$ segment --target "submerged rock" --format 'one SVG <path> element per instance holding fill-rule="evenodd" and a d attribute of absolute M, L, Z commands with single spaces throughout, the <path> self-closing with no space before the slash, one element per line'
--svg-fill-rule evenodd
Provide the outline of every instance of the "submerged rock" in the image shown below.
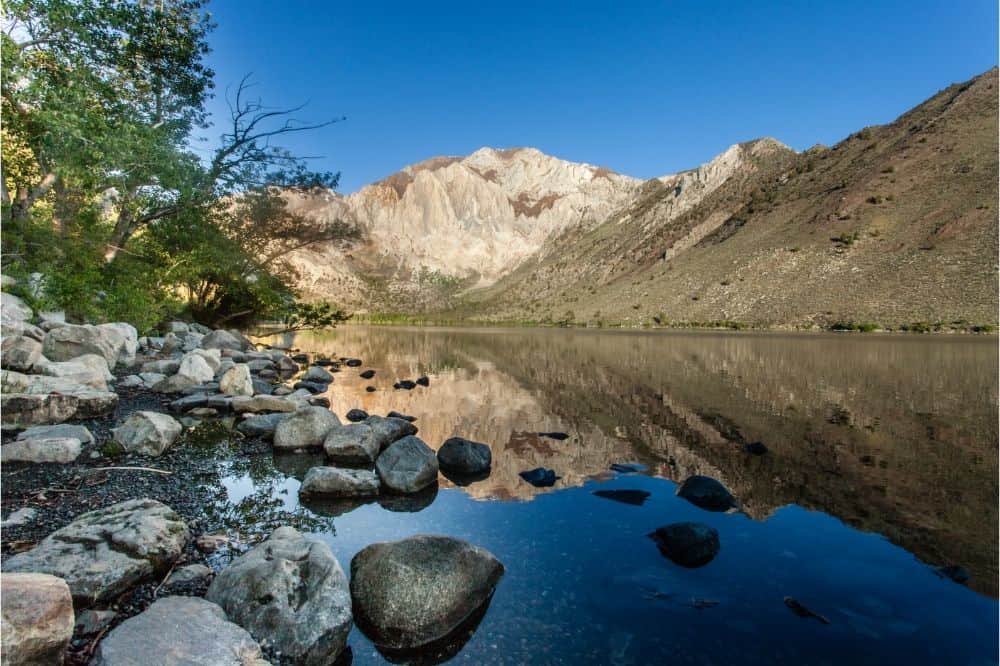
<path fill-rule="evenodd" d="M 399 541 L 373 544 L 360 551 L 351 561 L 351 593 L 359 627 L 376 645 L 393 649 L 412 649 L 445 639 L 487 604 L 504 572 L 504 567 L 489 551 L 457 539 L 441 536 L 420 535 Z"/>
<path fill-rule="evenodd" d="M 411 435 L 398 440 L 387 447 L 376 460 L 376 469 L 383 484 L 387 489 L 401 493 L 414 493 L 436 482 L 439 468 L 436 455 L 421 439 Z"/>
<path fill-rule="evenodd" d="M 438 451 L 437 456 L 440 467 L 443 470 L 460 474 L 474 475 L 483 473 L 491 469 L 492 457 L 490 446 L 459 437 L 452 437 L 445 441 Z"/>
<path fill-rule="evenodd" d="M 536 487 L 549 487 L 554 485 L 556 481 L 561 478 L 552 469 L 544 468 L 536 468 L 534 469 L 520 472 L 519 476 L 527 482 Z"/>
<path fill-rule="evenodd" d="M 656 543 L 662 554 L 677 564 L 685 567 L 694 568 L 702 566 L 714 559 L 720 548 L 719 536 L 717 531 L 713 528 L 700 523 L 686 522 L 679 522 L 659 528 L 649 535 Z"/>
<path fill-rule="evenodd" d="M 430 381 L 428 377 L 426 376 L 422 376 L 416 379 L 416 384 L 426 387 L 429 386 Z"/>
<path fill-rule="evenodd" d="M 183 429 L 180 423 L 168 415 L 150 411 L 139 411 L 133 413 L 125 422 L 113 430 L 114 441 L 122 446 L 125 451 L 152 456 L 159 456 L 172 445 Z"/>
<path fill-rule="evenodd" d="M 350 421 L 355 423 L 363 421 L 367 419 L 370 415 L 364 410 L 355 408 L 348 411 L 345 416 Z"/>
<path fill-rule="evenodd" d="M 966 585 L 971 578 L 970 572 L 962 566 L 956 565 L 948 565 L 935 568 L 934 570 L 937 575 L 962 585 Z"/>
<path fill-rule="evenodd" d="M 401 380 L 394 383 L 393 387 L 396 389 L 411 390 L 415 388 L 416 386 L 415 382 L 408 380 Z"/>
<path fill-rule="evenodd" d="M 263 666 L 268 663 L 264 659 L 259 645 L 247 631 L 227 619 L 226 613 L 217 604 L 195 597 L 171 596 L 156 600 L 145 611 L 125 621 L 109 633 L 100 643 L 93 662 L 94 666 L 144 666 L 153 663 L 163 666 L 217 665 L 222 666 Z"/>
<path fill-rule="evenodd" d="M 708 511 L 721 512 L 734 508 L 738 505 L 735 499 L 725 486 L 715 479 L 704 476 L 696 475 L 687 478 L 677 489 L 676 494 L 697 506 Z"/>
<path fill-rule="evenodd" d="M 650 493 L 646 491 L 634 489 L 612 489 L 610 490 L 600 490 L 592 492 L 595 496 L 630 505 L 637 506 L 641 506 L 649 498 Z"/>
<path fill-rule="evenodd" d="M 291 527 L 279 527 L 267 540 L 236 560 L 216 576 L 205 598 L 220 605 L 234 621 L 249 631 L 257 640 L 295 662 L 309 665 L 332 664 L 343 650 L 352 625 L 352 603 L 344 572 L 328 546 L 321 541 L 305 537 Z"/>
<path fill-rule="evenodd" d="M 345 365 L 349 367 L 360 367 L 363 363 L 361 359 L 351 358 L 345 360 Z"/>
<path fill-rule="evenodd" d="M 370 470 L 320 466 L 311 468 L 306 474 L 299 491 L 301 495 L 321 495 L 336 498 L 363 497 L 378 495 L 380 485 L 378 476 Z"/>
<path fill-rule="evenodd" d="M 66 582 L 58 577 L 42 573 L 4 573 L 0 578 L 0 596 L 3 600 L 1 625 L 3 665 L 35 665 L 62 664 L 64 654 L 74 631 L 74 614 L 71 594 Z"/>
<path fill-rule="evenodd" d="M 30 551 L 8 557 L 3 564 L 3 572 L 35 572 L 48 573 L 65 579 L 78 606 L 85 606 L 116 596 L 149 576 L 168 567 L 180 554 L 189 537 L 187 525 L 171 508 L 153 499 L 137 499 L 123 502 L 84 514 L 68 525 L 52 533 Z"/>
<path fill-rule="evenodd" d="M 322 407 L 306 407 L 297 411 L 277 425 L 274 435 L 274 447 L 278 449 L 290 449 L 322 447 L 327 434 L 334 426 L 340 425 L 340 421 L 335 414 Z"/>

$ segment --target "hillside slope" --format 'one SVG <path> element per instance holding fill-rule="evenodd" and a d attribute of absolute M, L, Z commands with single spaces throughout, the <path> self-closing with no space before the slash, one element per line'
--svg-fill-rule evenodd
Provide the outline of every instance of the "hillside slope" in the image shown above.
<path fill-rule="evenodd" d="M 598 226 L 570 228 L 540 249 L 537 255 L 489 288 L 476 291 L 446 316 L 479 320 L 570 321 L 574 323 L 687 324 L 727 321 L 754 326 L 825 327 L 853 321 L 897 327 L 918 323 L 995 324 L 997 320 L 997 72 L 996 68 L 968 82 L 951 86 L 888 125 L 863 129 L 831 148 L 818 147 L 797 155 L 769 139 L 734 147 L 741 167 L 689 208 L 679 211 L 674 203 L 686 185 L 661 179 L 645 183 L 637 197 Z"/>

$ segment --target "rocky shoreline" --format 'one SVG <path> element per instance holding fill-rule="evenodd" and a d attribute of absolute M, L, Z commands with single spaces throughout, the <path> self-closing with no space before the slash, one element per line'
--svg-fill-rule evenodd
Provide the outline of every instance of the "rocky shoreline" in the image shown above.
<path fill-rule="evenodd" d="M 403 501 L 436 489 L 439 468 L 462 474 L 489 473 L 489 447 L 456 437 L 438 455 L 420 439 L 413 417 L 369 415 L 353 409 L 344 425 L 321 395 L 341 370 L 372 376 L 359 359 L 322 359 L 258 346 L 237 331 L 211 330 L 193 323 L 171 322 L 162 336 L 140 337 L 130 324 L 74 325 L 51 313 L 37 315 L 16 297 L 3 292 L 3 400 L 2 578 L 3 608 L 4 663 L 139 664 L 157 654 L 158 663 L 307 664 L 349 663 L 348 635 L 355 623 L 379 648 L 395 654 L 448 649 L 449 639 L 480 619 L 505 568 L 486 550 L 450 537 L 427 535 L 369 546 L 351 560 L 352 584 L 328 545 L 297 530 L 295 516 L 276 513 L 264 533 L 236 534 L 214 508 L 220 505 L 219 447 L 235 458 L 270 451 L 323 451 L 326 462 L 308 470 L 300 491 L 303 498 L 326 501 Z"/>

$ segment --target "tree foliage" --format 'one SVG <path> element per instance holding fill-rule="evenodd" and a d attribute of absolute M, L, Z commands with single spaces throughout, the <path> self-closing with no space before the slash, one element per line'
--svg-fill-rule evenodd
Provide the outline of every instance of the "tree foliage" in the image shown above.
<path fill-rule="evenodd" d="M 207 127 L 206 102 L 213 93 L 213 73 L 205 63 L 212 24 L 204 9 L 205 0 L 10 0 L 4 4 L 0 52 L 2 63 L 2 193 L 4 271 L 18 273 L 43 272 L 47 277 L 46 299 L 82 319 L 138 310 L 147 319 L 167 316 L 181 306 L 207 324 L 282 317 L 295 300 L 294 274 L 286 253 L 312 244 L 351 237 L 347 224 L 314 222 L 289 211 L 281 192 L 290 188 L 337 187 L 338 174 L 312 172 L 305 161 L 280 146 L 280 138 L 290 133 L 318 129 L 333 122 L 307 123 L 294 119 L 300 108 L 274 109 L 253 96 L 248 77 L 228 97 L 231 113 L 216 150 L 205 160 L 192 149 L 193 135 Z"/>

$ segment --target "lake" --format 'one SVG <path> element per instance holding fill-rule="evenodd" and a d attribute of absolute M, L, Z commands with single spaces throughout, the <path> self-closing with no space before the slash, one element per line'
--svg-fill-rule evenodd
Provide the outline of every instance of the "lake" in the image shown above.
<path fill-rule="evenodd" d="M 454 329 L 345 326 L 333 332 L 271 338 L 270 343 L 324 356 L 363 358 L 362 368 L 342 367 L 326 395 L 341 419 L 351 407 L 382 415 L 393 409 L 417 417 L 418 435 L 434 450 L 448 437 L 461 436 L 491 445 L 494 465 L 489 477 L 464 486 L 441 475 L 437 489 L 414 496 L 351 504 L 299 503 L 297 490 L 306 470 L 324 460 L 315 454 L 265 455 L 231 464 L 224 481 L 226 510 L 251 527 L 275 508 L 294 513 L 335 551 L 346 572 L 354 554 L 369 543 L 429 532 L 456 536 L 493 551 L 507 569 L 482 620 L 443 652 L 421 656 L 424 662 L 598 664 L 997 664 L 998 446 L 996 337 L 652 332 L 544 329 Z M 682 568 L 661 555 L 648 533 L 674 521 L 700 521 L 718 530 L 722 549 L 712 561 L 698 568 Z M 678 483 L 692 475 L 707 475 L 724 483 L 742 504 L 739 512 L 709 513 L 674 495 Z M 350 639 L 354 664 L 384 663 L 387 659 L 355 628 Z M 548 467 L 561 477 L 552 487 L 536 488 L 519 478 L 519 471 Z M 593 494 L 607 489 L 648 492 L 644 501 L 623 502 Z M 936 573 L 940 565 L 959 565 L 972 575 L 966 587 Z M 782 600 L 790 596 L 830 622 L 796 615 Z M 395 391 L 393 382 L 428 375 L 429 386 Z M 613 463 L 641 463 L 641 473 L 614 473 Z M 768 449 L 760 456 L 745 451 L 755 441 Z M 538 433 L 555 431 L 570 435 L 561 441 Z M 377 371 L 370 381 L 357 376 L 366 367 Z"/>

